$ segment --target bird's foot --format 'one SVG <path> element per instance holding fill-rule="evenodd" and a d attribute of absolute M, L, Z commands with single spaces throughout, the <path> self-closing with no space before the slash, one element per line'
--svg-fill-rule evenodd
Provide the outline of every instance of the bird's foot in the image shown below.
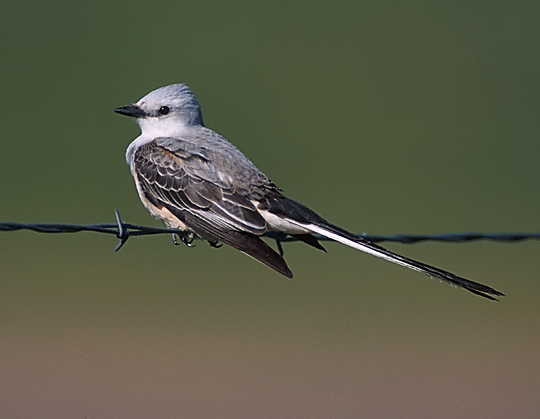
<path fill-rule="evenodd" d="M 195 246 L 193 243 L 195 239 L 195 237 L 194 233 L 190 232 L 180 233 L 174 232 L 176 233 L 172 233 L 172 240 L 175 245 L 179 245 L 181 243 L 177 240 L 179 240 L 184 244 L 189 247 L 193 247 Z"/>
<path fill-rule="evenodd" d="M 222 247 L 223 244 L 221 243 L 217 240 L 208 240 L 209 245 L 214 248 L 218 248 Z"/>

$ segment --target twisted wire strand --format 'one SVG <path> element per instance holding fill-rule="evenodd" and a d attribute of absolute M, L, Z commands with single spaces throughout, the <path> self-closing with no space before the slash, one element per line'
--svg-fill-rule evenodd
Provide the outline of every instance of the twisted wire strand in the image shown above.
<path fill-rule="evenodd" d="M 116 223 L 79 225 L 69 224 L 55 224 L 0 222 L 0 231 L 11 231 L 28 230 L 41 233 L 74 233 L 88 231 L 115 235 L 120 241 L 113 251 L 118 251 L 125 243 L 130 236 L 141 236 L 161 234 L 173 234 L 182 235 L 183 231 L 175 229 L 160 228 L 137 225 L 123 222 L 118 211 L 115 210 Z M 371 242 L 396 242 L 408 244 L 413 244 L 426 241 L 447 242 L 457 243 L 484 240 L 503 242 L 515 242 L 527 240 L 540 240 L 540 233 L 461 233 L 428 235 L 416 234 L 391 235 L 387 236 L 367 234 L 363 233 L 358 236 Z M 281 243 L 298 241 L 295 237 L 269 232 L 264 236 L 275 239 L 281 250 Z M 331 240 L 323 236 L 316 236 L 317 240 L 326 241 Z"/>

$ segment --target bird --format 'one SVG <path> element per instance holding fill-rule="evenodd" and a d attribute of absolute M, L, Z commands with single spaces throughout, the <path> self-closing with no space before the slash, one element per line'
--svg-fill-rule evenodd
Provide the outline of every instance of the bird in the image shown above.
<path fill-rule="evenodd" d="M 126 156 L 141 201 L 153 216 L 161 221 L 169 228 L 181 231 L 179 238 L 189 246 L 196 239 L 205 240 L 215 248 L 225 243 L 289 278 L 293 275 L 282 255 L 277 252 L 262 239 L 263 235 L 274 234 L 278 237 L 290 236 L 317 249 L 326 251 L 317 238 L 323 237 L 388 261 L 422 273 L 491 300 L 504 294 L 487 285 L 472 281 L 444 270 L 393 252 L 330 222 L 303 204 L 288 197 L 234 145 L 222 136 L 204 125 L 200 104 L 187 84 L 179 83 L 162 87 L 152 91 L 133 104 L 116 108 L 114 112 L 136 119 L 142 133 L 127 147 Z"/>

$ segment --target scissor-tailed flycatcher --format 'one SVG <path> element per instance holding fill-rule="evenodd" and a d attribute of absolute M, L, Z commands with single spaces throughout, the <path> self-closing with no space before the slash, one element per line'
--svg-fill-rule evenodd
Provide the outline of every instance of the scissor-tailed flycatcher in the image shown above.
<path fill-rule="evenodd" d="M 141 200 L 148 210 L 169 227 L 186 231 L 182 240 L 188 244 L 195 238 L 205 239 L 214 247 L 219 241 L 237 249 L 290 278 L 292 274 L 283 258 L 259 237 L 269 231 L 288 234 L 318 249 L 325 250 L 312 234 L 318 234 L 375 256 L 423 273 L 492 300 L 503 294 L 488 286 L 468 280 L 443 270 L 394 253 L 353 234 L 329 222 L 302 204 L 289 198 L 241 152 L 223 137 L 204 126 L 200 106 L 192 91 L 185 84 L 172 84 L 158 89 L 148 94 L 133 105 L 117 108 L 114 112 L 136 118 L 142 134 L 129 145 L 126 155 Z"/>

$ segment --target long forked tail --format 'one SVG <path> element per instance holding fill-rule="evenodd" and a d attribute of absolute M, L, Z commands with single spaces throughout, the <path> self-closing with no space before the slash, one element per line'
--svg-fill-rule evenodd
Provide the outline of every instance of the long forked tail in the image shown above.
<path fill-rule="evenodd" d="M 315 224 L 301 224 L 304 228 L 338 242 L 372 255 L 425 274 L 429 276 L 443 281 L 455 286 L 463 288 L 470 292 L 488 299 L 498 301 L 494 296 L 504 296 L 504 294 L 488 286 L 472 281 L 436 267 L 408 258 L 392 252 L 380 246 L 367 241 L 345 230 L 328 223 L 323 225 Z"/>

